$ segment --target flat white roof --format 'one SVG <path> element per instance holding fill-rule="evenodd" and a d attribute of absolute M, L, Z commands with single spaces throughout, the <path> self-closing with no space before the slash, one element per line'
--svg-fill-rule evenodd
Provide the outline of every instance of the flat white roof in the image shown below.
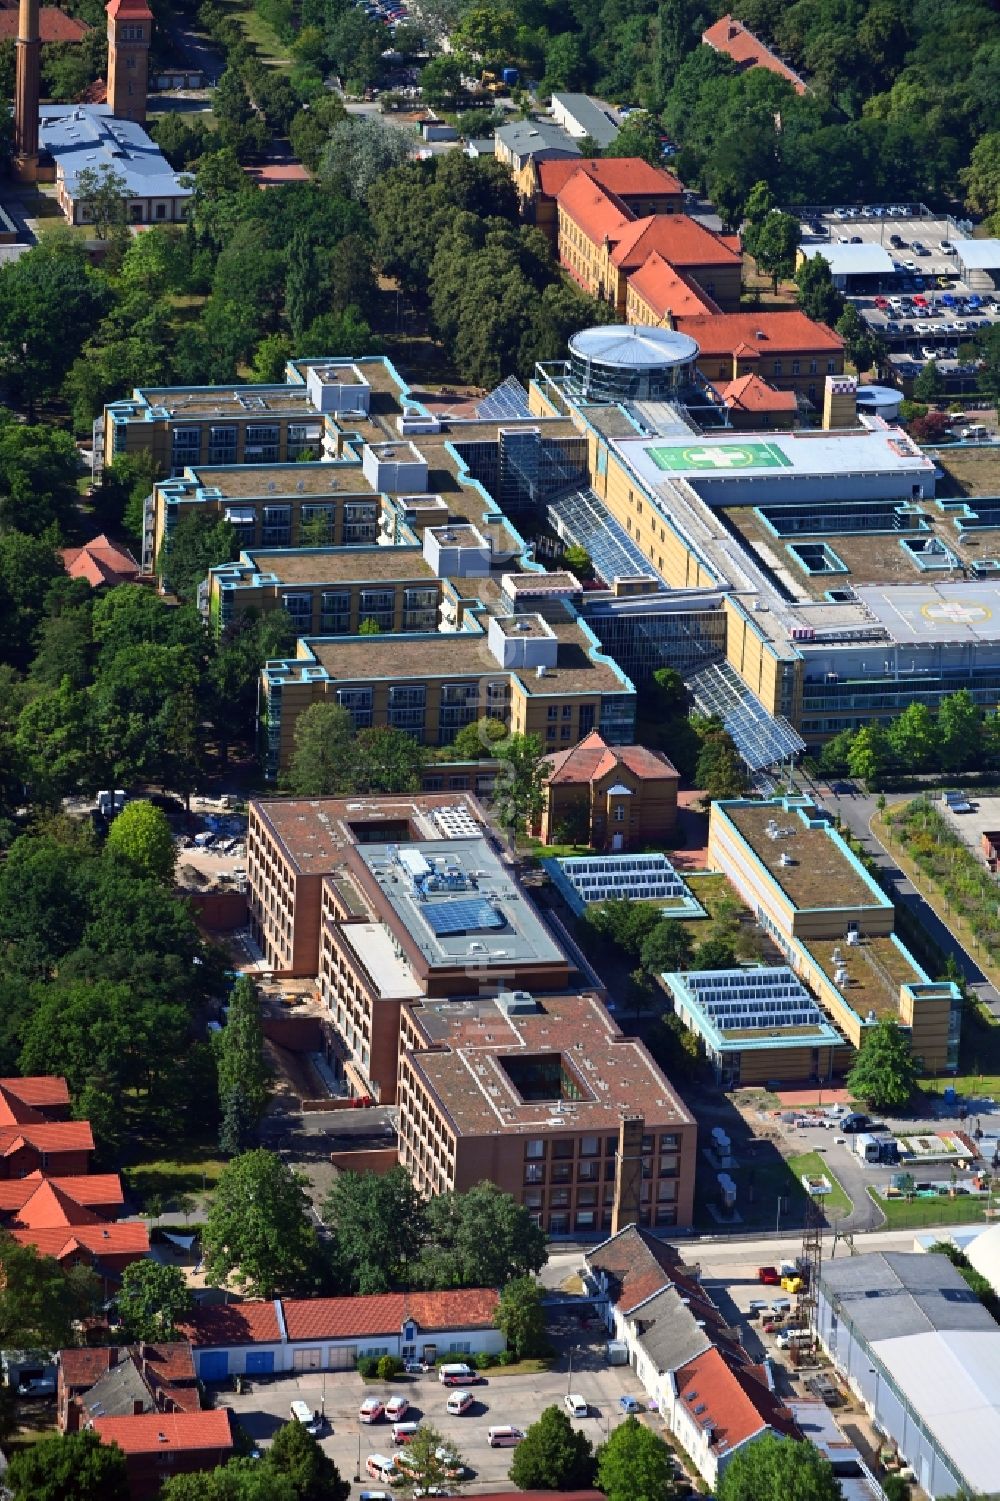
<path fill-rule="evenodd" d="M 732 433 L 680 438 L 627 438 L 615 440 L 616 447 L 636 473 L 654 487 L 676 475 L 693 480 L 766 473 L 770 476 L 785 470 L 790 476 L 823 475 L 846 476 L 856 473 L 932 473 L 935 465 L 900 428 L 870 429 L 737 436 Z"/>
<path fill-rule="evenodd" d="M 966 239 L 955 241 L 955 251 L 958 258 L 965 268 L 995 270 L 1000 269 L 1000 239 L 991 238 L 989 239 Z"/>
<path fill-rule="evenodd" d="M 959 1470 L 962 1482 L 975 1493 L 992 1494 L 996 1492 L 1000 1449 L 1000 1327 L 996 1331 L 956 1330 L 921 1333 L 875 1342 L 871 1349 L 929 1431 L 945 1456 Z"/>
<path fill-rule="evenodd" d="M 854 590 L 862 604 L 885 628 L 894 641 L 908 645 L 935 644 L 945 642 L 994 642 L 1000 639 L 1000 583 L 988 580 L 957 580 L 938 583 L 924 582 L 908 585 L 857 585 Z"/>
<path fill-rule="evenodd" d="M 363 922 L 341 924 L 340 931 L 345 941 L 353 951 L 379 990 L 382 997 L 389 999 L 410 999 L 423 994 L 408 963 L 401 957 L 394 939 L 388 928 L 382 923 Z"/>
<path fill-rule="evenodd" d="M 872 243 L 851 244 L 829 243 L 823 241 L 805 244 L 801 248 L 802 254 L 807 257 L 820 256 L 828 262 L 833 276 L 871 275 L 892 275 L 894 270 L 892 256 L 880 245 Z"/>

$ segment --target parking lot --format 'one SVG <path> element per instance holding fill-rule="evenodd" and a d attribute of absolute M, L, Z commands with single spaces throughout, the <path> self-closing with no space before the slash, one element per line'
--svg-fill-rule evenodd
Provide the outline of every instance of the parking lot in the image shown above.
<path fill-rule="evenodd" d="M 596 1447 L 625 1416 L 619 1406 L 620 1396 L 630 1394 L 645 1402 L 644 1394 L 629 1367 L 607 1365 L 605 1327 L 593 1318 L 584 1325 L 574 1310 L 549 1328 L 560 1355 L 551 1370 L 530 1374 L 511 1374 L 495 1369 L 483 1372 L 483 1384 L 470 1387 L 476 1401 L 463 1417 L 447 1414 L 446 1404 L 450 1389 L 440 1384 L 433 1372 L 400 1378 L 391 1383 L 365 1382 L 354 1372 L 311 1372 L 264 1380 L 252 1378 L 252 1391 L 239 1396 L 224 1388 L 218 1401 L 232 1408 L 250 1438 L 264 1447 L 288 1418 L 290 1402 L 301 1399 L 313 1410 L 322 1408 L 330 1425 L 319 1441 L 348 1481 L 360 1472 L 363 1482 L 353 1487 L 352 1496 L 376 1484 L 365 1477 L 364 1466 L 368 1454 L 394 1452 L 388 1423 L 362 1424 L 357 1411 L 366 1396 L 405 1396 L 413 1406 L 405 1417 L 429 1422 L 456 1447 L 469 1468 L 461 1491 L 472 1494 L 507 1484 L 513 1449 L 488 1447 L 487 1432 L 491 1425 L 508 1424 L 526 1429 L 547 1405 L 561 1405 L 569 1389 L 588 1402 L 588 1417 L 572 1420 Z M 642 1420 L 659 1425 L 654 1414 Z"/>

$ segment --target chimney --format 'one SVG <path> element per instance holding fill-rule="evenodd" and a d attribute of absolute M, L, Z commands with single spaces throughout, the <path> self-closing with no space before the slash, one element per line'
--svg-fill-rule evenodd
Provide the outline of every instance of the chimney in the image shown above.
<path fill-rule="evenodd" d="M 38 159 L 40 39 L 39 28 L 39 0 L 20 0 L 18 34 L 16 45 L 16 67 L 14 137 L 14 174 L 20 181 L 31 182 L 37 179 Z"/>

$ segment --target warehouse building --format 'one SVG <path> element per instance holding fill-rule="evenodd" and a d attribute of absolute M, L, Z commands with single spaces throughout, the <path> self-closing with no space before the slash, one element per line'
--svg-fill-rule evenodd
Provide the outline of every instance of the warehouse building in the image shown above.
<path fill-rule="evenodd" d="M 957 1495 L 995 1495 L 998 1483 L 997 1457 L 1000 1447 L 1000 1328 L 945 1256 L 910 1253 L 867 1253 L 824 1263 L 818 1286 L 817 1332 L 822 1345 L 931 1501 Z"/>

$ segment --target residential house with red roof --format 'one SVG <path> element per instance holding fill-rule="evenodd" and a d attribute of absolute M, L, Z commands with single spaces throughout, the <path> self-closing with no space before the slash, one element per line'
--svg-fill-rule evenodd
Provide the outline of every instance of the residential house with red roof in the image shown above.
<path fill-rule="evenodd" d="M 826 325 L 811 319 L 798 309 L 773 312 L 729 312 L 719 315 L 680 316 L 673 320 L 673 327 L 695 339 L 701 349 L 697 362 L 701 374 L 718 389 L 745 376 L 756 375 L 777 391 L 792 392 L 814 403 L 821 403 L 827 375 L 841 375 L 844 370 L 844 344 L 842 338 Z"/>
<path fill-rule="evenodd" d="M 630 324 L 672 328 L 679 317 L 714 316 L 721 310 L 688 276 L 671 265 L 658 251 L 653 251 L 629 278 L 626 289 L 625 321 Z"/>
<path fill-rule="evenodd" d="M 115 1443 L 124 1453 L 131 1501 L 144 1501 L 158 1496 L 164 1482 L 176 1474 L 211 1470 L 225 1464 L 236 1453 L 231 1409 L 217 1408 L 212 1410 L 97 1417 L 91 1424 L 103 1443 Z"/>
<path fill-rule="evenodd" d="M 129 550 L 123 545 L 112 542 L 104 533 L 78 548 L 63 548 L 60 553 L 67 573 L 74 578 L 84 578 L 94 588 L 102 586 L 113 587 L 118 584 L 137 581 L 141 574 L 141 568 Z"/>
<path fill-rule="evenodd" d="M 798 402 L 794 392 L 777 390 L 757 374 L 748 374 L 717 388 L 730 413 L 731 426 L 737 431 L 758 431 L 770 429 L 790 429 L 798 416 Z"/>
<path fill-rule="evenodd" d="M 434 1360 L 445 1352 L 460 1357 L 483 1351 L 497 1353 L 505 1348 L 505 1339 L 493 1322 L 499 1299 L 494 1289 L 464 1289 L 433 1293 L 405 1292 L 357 1297 L 257 1301 L 200 1307 L 177 1329 L 192 1345 L 197 1376 L 204 1382 L 223 1381 L 235 1374 L 257 1375 L 316 1370 L 353 1370 L 360 1356 L 394 1355 L 404 1359 Z"/>
<path fill-rule="evenodd" d="M 69 1098 L 65 1079 L 28 1078 L 24 1079 L 0 1079 L 0 1180 L 22 1178 L 39 1169 L 58 1177 L 87 1173 L 94 1143 L 89 1123 L 82 1121 L 67 1121 Z"/>
<path fill-rule="evenodd" d="M 5 1230 L 21 1244 L 34 1246 L 40 1254 L 50 1256 L 65 1266 L 91 1265 L 104 1277 L 116 1277 L 128 1264 L 149 1254 L 148 1227 L 138 1222 L 114 1222 L 91 1206 L 96 1201 L 115 1212 L 122 1203 L 120 1182 L 114 1187 L 117 1175 L 101 1175 L 95 1188 L 94 1181 L 84 1177 L 56 1180 L 37 1173 L 29 1196 L 2 1213 Z"/>
<path fill-rule="evenodd" d="M 628 279 L 655 253 L 694 284 L 696 291 L 722 310 L 738 309 L 742 276 L 742 256 L 738 237 L 719 235 L 684 213 L 637 215 L 623 198 L 586 172 L 576 172 L 556 193 L 558 257 L 561 265 L 589 294 L 610 302 L 620 319 L 626 316 Z"/>
<path fill-rule="evenodd" d="M 674 174 L 651 165 L 641 158 L 615 158 L 531 160 L 517 182 L 525 219 L 543 231 L 555 247 L 558 234 L 557 196 L 576 173 L 581 173 L 615 195 L 634 216 L 680 213 L 684 206 L 684 188 Z"/>
<path fill-rule="evenodd" d="M 785 79 L 791 84 L 797 94 L 804 94 L 808 88 L 798 74 L 740 21 L 728 13 L 705 30 L 700 38 L 703 44 L 730 57 L 743 70 L 754 67 L 761 67 Z"/>
<path fill-rule="evenodd" d="M 154 1412 L 201 1411 L 201 1404 L 191 1347 L 185 1340 L 153 1344 L 142 1342 L 135 1345 L 69 1348 L 59 1352 L 57 1382 L 57 1424 L 61 1433 L 75 1432 L 97 1417 L 122 1417 Z"/>
<path fill-rule="evenodd" d="M 742 1347 L 739 1335 L 700 1283 L 698 1268 L 685 1263 L 676 1249 L 633 1224 L 586 1255 L 587 1267 L 602 1299 L 609 1332 L 628 1347 L 630 1363 L 672 1433 L 684 1446 L 712 1490 L 735 1453 L 766 1432 L 799 1437 L 792 1415 L 776 1395 L 770 1362 L 756 1363 Z"/>
<path fill-rule="evenodd" d="M 550 770 L 538 832 L 544 843 L 560 842 L 560 830 L 573 834 L 569 842 L 589 844 L 593 849 L 615 852 L 671 840 L 676 828 L 679 773 L 663 753 L 637 745 L 609 746 L 595 729 L 576 746 L 544 757 Z"/>
<path fill-rule="evenodd" d="M 38 12 L 39 38 L 42 45 L 57 44 L 79 44 L 89 33 L 92 28 L 80 20 L 71 16 L 55 5 L 41 5 Z M 4 0 L 0 7 L 0 41 L 16 41 L 19 33 L 19 8 L 17 0 Z"/>

